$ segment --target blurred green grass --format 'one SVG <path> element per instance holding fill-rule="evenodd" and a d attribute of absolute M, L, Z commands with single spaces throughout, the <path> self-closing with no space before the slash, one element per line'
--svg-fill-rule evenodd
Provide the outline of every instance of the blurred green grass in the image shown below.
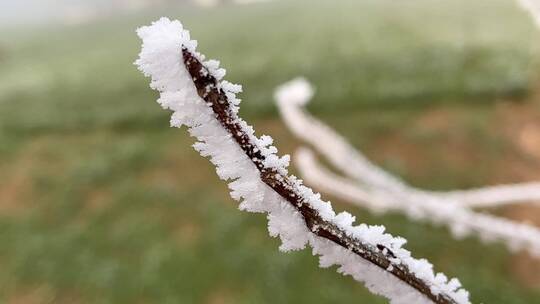
<path fill-rule="evenodd" d="M 189 147 L 192 142 L 183 131 L 168 129 L 168 114 L 155 104 L 156 94 L 148 88 L 148 82 L 132 65 L 140 47 L 133 29 L 162 15 L 181 19 L 207 56 L 219 58 L 230 73 L 226 79 L 244 84 L 242 112 L 260 133 L 272 134 L 282 152 L 292 153 L 298 143 L 282 125 L 272 101 L 272 90 L 278 84 L 302 74 L 317 86 L 317 96 L 309 109 L 336 128 L 378 162 L 417 185 L 437 189 L 474 186 L 490 182 L 503 157 L 520 156 L 506 139 L 493 131 L 498 120 L 496 100 L 526 98 L 534 75 L 538 35 L 528 17 L 510 1 L 350 1 L 285 1 L 249 6 L 227 6 L 219 9 L 165 8 L 139 15 L 71 27 L 45 27 L 39 30 L 5 30 L 0 35 L 0 294 L 0 302 L 103 303 L 385 303 L 384 299 L 371 295 L 361 285 L 330 270 L 320 270 L 309 251 L 285 254 L 277 252 L 278 242 L 267 236 L 264 217 L 237 212 L 224 184 L 218 181 L 212 166 Z M 430 259 L 440 271 L 459 278 L 471 292 L 475 303 L 535 303 L 540 301 L 540 290 L 524 286 L 513 272 L 513 257 L 500 245 L 483 245 L 477 239 L 453 240 L 447 230 L 409 221 L 401 215 L 374 216 L 362 210 L 348 208 L 363 222 L 386 225 L 391 233 L 405 236 L 414 255 Z M 449 129 L 432 129 L 416 122 L 433 109 L 453 112 Z M 447 139 L 465 142 L 475 156 L 464 164 L 447 161 Z M 417 168 L 401 159 L 405 141 L 423 148 L 415 150 L 423 165 Z M 391 147 L 389 156 L 381 156 L 382 140 L 389 138 Z M 336 202 L 339 210 L 348 207 Z"/>

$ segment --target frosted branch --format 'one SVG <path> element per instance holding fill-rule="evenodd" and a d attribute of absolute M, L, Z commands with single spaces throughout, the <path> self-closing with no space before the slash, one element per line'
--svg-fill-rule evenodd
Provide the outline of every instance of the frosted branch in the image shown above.
<path fill-rule="evenodd" d="M 311 144 L 329 160 L 331 164 L 350 178 L 339 177 L 318 165 L 312 153 L 305 149 L 299 151 L 296 157 L 297 163 L 302 175 L 310 185 L 344 200 L 378 213 L 390 210 L 401 212 L 416 220 L 425 220 L 440 225 L 448 226 L 454 235 L 459 238 L 471 234 L 478 235 L 483 241 L 502 241 L 512 250 L 525 249 L 535 255 L 540 257 L 540 230 L 533 226 L 519 223 L 471 210 L 470 206 L 498 204 L 525 198 L 530 199 L 537 195 L 538 189 L 535 184 L 509 185 L 483 188 L 472 190 L 441 193 L 421 190 L 412 187 L 372 163 L 360 152 L 351 146 L 344 138 L 309 114 L 301 105 L 305 105 L 313 95 L 313 89 L 305 79 L 297 79 L 281 86 L 276 92 L 276 99 L 285 122 L 296 135 Z"/>
<path fill-rule="evenodd" d="M 307 112 L 303 106 L 308 102 L 313 93 L 313 88 L 305 79 L 299 78 L 279 87 L 276 91 L 275 98 L 284 121 L 295 135 L 313 146 L 334 166 L 348 176 L 369 188 L 376 188 L 395 192 L 403 196 L 428 196 L 443 199 L 463 206 L 474 207 L 484 207 L 509 204 L 526 201 L 532 201 L 540 199 L 540 182 L 536 182 L 494 186 L 474 189 L 445 192 L 430 191 L 416 188 L 407 184 L 399 178 L 386 171 L 374 164 L 364 155 L 339 134 Z"/>
<path fill-rule="evenodd" d="M 443 192 L 431 192 L 431 193 L 453 201 L 460 205 L 474 208 L 479 207 L 491 207 L 504 205 L 523 202 L 535 202 L 540 201 L 540 182 L 530 182 L 524 183 L 490 186 L 481 188 L 465 190 L 458 190 Z"/>
<path fill-rule="evenodd" d="M 458 279 L 448 280 L 444 274 L 433 274 L 432 265 L 425 261 L 412 258 L 410 252 L 401 247 L 406 240 L 385 233 L 383 226 L 353 225 L 355 217 L 345 212 L 336 215 L 329 202 L 325 202 L 293 176 L 288 175 L 288 156 L 278 157 L 270 136 L 255 137 L 253 128 L 237 116 L 239 101 L 235 95 L 241 91 L 241 87 L 221 80 L 226 71 L 219 68 L 219 62 L 211 60 L 205 61 L 204 56 L 196 52 L 196 42 L 192 41 L 180 22 L 163 18 L 149 26 L 140 28 L 137 32 L 143 43 L 142 50 L 136 63 L 141 71 L 152 78 L 150 86 L 160 92 L 159 103 L 165 108 L 173 111 L 171 125 L 177 127 L 186 125 L 191 135 L 198 140 L 193 147 L 213 163 L 220 178 L 228 181 L 232 198 L 241 201 L 240 209 L 252 212 L 266 212 L 269 222 L 268 229 L 271 236 L 279 236 L 282 242 L 280 249 L 284 251 L 304 249 L 306 245 L 312 246 L 314 254 L 320 255 L 320 267 L 338 266 L 339 272 L 353 276 L 373 292 L 388 297 L 393 304 L 423 303 L 458 304 L 469 303 L 467 292 L 461 288 Z"/>
<path fill-rule="evenodd" d="M 295 154 L 294 160 L 302 176 L 308 184 L 319 190 L 362 208 L 366 208 L 375 213 L 391 211 L 403 213 L 413 220 L 422 220 L 440 226 L 447 226 L 456 238 L 462 238 L 468 235 L 478 235 L 484 242 L 502 241 L 513 251 L 525 249 L 535 256 L 540 256 L 540 230 L 533 226 L 516 222 L 484 213 L 477 212 L 457 205 L 450 201 L 428 196 L 408 197 L 378 189 L 367 190 L 353 180 L 341 177 L 323 168 L 317 161 L 312 151 L 302 147 Z"/>

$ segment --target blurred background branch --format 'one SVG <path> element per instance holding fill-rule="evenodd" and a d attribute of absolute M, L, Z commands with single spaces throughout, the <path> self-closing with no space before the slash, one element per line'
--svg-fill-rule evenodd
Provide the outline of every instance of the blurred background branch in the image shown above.
<path fill-rule="evenodd" d="M 427 220 L 433 223 L 447 226 L 455 236 L 461 238 L 470 234 L 477 234 L 484 241 L 502 241 L 512 250 L 524 249 L 536 256 L 540 255 L 540 230 L 533 226 L 514 222 L 473 211 L 471 207 L 477 204 L 486 207 L 519 201 L 535 201 L 540 193 L 540 187 L 538 183 L 493 186 L 468 190 L 443 192 L 427 191 L 410 186 L 371 162 L 358 150 L 351 146 L 347 141 L 328 126 L 309 114 L 304 108 L 313 95 L 311 86 L 304 78 L 298 78 L 280 86 L 276 90 L 275 98 L 284 122 L 297 137 L 310 144 L 326 158 L 334 167 L 348 177 L 340 177 L 321 167 L 310 150 L 303 148 L 297 152 L 299 170 L 310 185 L 325 192 L 339 197 L 354 204 L 367 207 L 377 213 L 390 210 L 404 213 L 414 220 Z"/>

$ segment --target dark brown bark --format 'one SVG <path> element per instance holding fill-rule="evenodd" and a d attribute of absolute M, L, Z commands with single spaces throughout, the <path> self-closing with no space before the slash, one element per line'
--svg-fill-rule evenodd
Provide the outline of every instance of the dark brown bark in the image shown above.
<path fill-rule="evenodd" d="M 353 252 L 362 258 L 390 273 L 400 280 L 414 288 L 437 304 L 449 304 L 456 303 L 451 297 L 445 294 L 436 295 L 432 293 L 428 284 L 414 275 L 405 265 L 393 265 L 390 260 L 395 257 L 391 250 L 382 245 L 372 246 L 349 236 L 341 229 L 333 223 L 325 221 L 310 205 L 304 202 L 301 195 L 296 192 L 292 182 L 288 176 L 284 176 L 272 169 L 263 166 L 264 157 L 238 123 L 235 114 L 231 111 L 229 102 L 224 91 L 218 88 L 218 82 L 194 55 L 184 48 L 182 52 L 184 62 L 192 78 L 199 95 L 212 109 L 220 123 L 232 135 L 234 139 L 259 170 L 262 181 L 268 185 L 300 212 L 309 230 L 318 236 L 329 240 Z M 390 264 L 394 267 L 389 268 Z"/>

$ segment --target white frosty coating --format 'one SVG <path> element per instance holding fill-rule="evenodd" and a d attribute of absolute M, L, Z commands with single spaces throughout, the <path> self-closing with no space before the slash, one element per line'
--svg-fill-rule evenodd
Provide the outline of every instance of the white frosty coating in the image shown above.
<path fill-rule="evenodd" d="M 343 137 L 326 125 L 314 118 L 299 107 L 308 103 L 313 95 L 313 88 L 309 82 L 303 78 L 297 78 L 282 85 L 276 89 L 275 98 L 285 122 L 296 135 L 312 145 L 330 160 L 332 164 L 349 176 L 357 180 L 368 188 L 381 188 L 406 194 L 423 195 L 432 195 L 451 200 L 460 205 L 472 207 L 483 207 L 496 206 L 520 202 L 540 200 L 540 182 L 534 182 L 486 187 L 475 189 L 444 192 L 427 191 L 411 187 L 401 180 L 372 163 L 360 152 L 349 144 Z"/>
<path fill-rule="evenodd" d="M 432 194 L 455 201 L 457 204 L 473 208 L 478 207 L 491 207 L 526 202 L 530 202 L 537 203 L 540 199 L 540 182 L 527 182 L 525 183 L 491 186 L 481 188 L 465 190 L 456 190 L 445 192 L 429 192 Z"/>
<path fill-rule="evenodd" d="M 540 256 L 540 230 L 533 226 L 473 211 L 470 206 L 484 206 L 507 203 L 527 198 L 534 199 L 538 197 L 538 183 L 530 183 L 489 187 L 464 191 L 436 192 L 425 191 L 412 187 L 373 164 L 341 136 L 324 124 L 313 117 L 299 106 L 306 104 L 314 93 L 311 86 L 304 78 L 298 78 L 278 87 L 275 95 L 282 117 L 291 130 L 299 137 L 313 145 L 321 153 L 337 168 L 354 180 L 344 179 L 323 169 L 317 164 L 312 154 L 306 149 L 297 154 L 297 163 L 304 177 L 310 185 L 316 186 L 324 192 L 333 194 L 345 200 L 367 208 L 377 213 L 391 210 L 403 212 L 414 220 L 422 219 L 438 224 L 447 225 L 456 237 L 462 237 L 469 234 L 478 234 L 483 241 L 502 241 L 512 250 L 526 249 L 536 256 Z"/>
<path fill-rule="evenodd" d="M 483 241 L 494 241 L 499 240 L 505 242 L 511 250 L 527 249 L 536 256 L 540 256 L 540 232 L 535 227 L 475 211 L 456 205 L 451 200 L 445 201 L 440 199 L 427 196 L 414 199 L 406 199 L 401 196 L 379 189 L 366 189 L 353 180 L 341 177 L 323 168 L 316 160 L 311 150 L 302 147 L 295 154 L 295 162 L 307 183 L 325 193 L 331 194 L 343 200 L 362 207 L 367 208 L 375 213 L 380 213 L 391 210 L 405 213 L 409 217 L 414 220 L 425 220 L 435 224 L 448 226 L 456 237 L 461 238 L 469 234 L 478 234 Z"/>
<path fill-rule="evenodd" d="M 341 170 L 346 170 L 346 174 L 364 182 L 367 186 L 376 188 L 381 187 L 394 190 L 401 190 L 407 187 L 403 182 L 390 174 L 371 163 L 367 158 L 359 153 L 340 136 L 326 125 L 302 112 L 300 106 L 306 104 L 313 94 L 313 89 L 309 83 L 303 78 L 297 78 L 277 88 L 275 94 L 275 98 L 285 122 L 293 132 L 298 137 L 315 146 L 321 153 L 329 158 L 335 166 Z"/>
<path fill-rule="evenodd" d="M 534 20 L 536 26 L 540 28 L 540 1 L 536 0 L 517 0 L 521 7 L 529 12 Z"/>
<path fill-rule="evenodd" d="M 288 202 L 261 180 L 259 171 L 217 119 L 209 106 L 198 95 L 192 80 L 183 63 L 180 47 L 185 47 L 199 59 L 203 61 L 203 56 L 195 52 L 196 42 L 191 40 L 179 21 L 171 21 L 165 17 L 149 26 L 140 28 L 137 32 L 143 43 L 142 49 L 136 64 L 145 75 L 152 78 L 151 87 L 160 91 L 161 95 L 158 101 L 164 108 L 172 110 L 171 125 L 175 127 L 186 125 L 191 135 L 199 140 L 193 147 L 203 155 L 210 158 L 220 178 L 230 181 L 229 186 L 233 198 L 240 201 L 240 209 L 252 212 L 266 212 L 269 221 L 268 230 L 272 236 L 279 236 L 282 242 L 279 250 L 286 251 L 303 249 L 308 244 L 312 247 L 314 254 L 319 254 L 321 267 L 338 266 L 338 271 L 352 276 L 357 280 L 363 282 L 372 292 L 385 296 L 394 304 L 431 303 L 429 299 L 391 274 L 368 262 L 352 252 L 309 231 L 300 213 Z M 425 282 L 435 295 L 444 294 L 459 304 L 469 303 L 468 292 L 460 288 L 459 281 L 455 279 L 449 280 L 442 274 L 433 274 L 432 265 L 425 261 L 412 258 L 410 252 L 401 247 L 406 241 L 384 233 L 384 227 L 361 225 L 353 227 L 354 217 L 347 213 L 335 214 L 330 203 L 321 201 L 320 196 L 301 184 L 300 180 L 290 177 L 295 184 L 295 193 L 301 194 L 304 201 L 317 211 L 322 218 L 337 225 L 350 236 L 358 239 L 370 246 L 382 245 L 392 251 L 396 257 L 392 262 L 394 266 L 405 265 L 416 276 Z M 271 145 L 273 140 L 267 136 L 255 137 L 253 129 L 239 118 L 237 121 L 256 146 L 268 160 L 266 166 L 274 168 L 281 174 L 287 174 L 288 157 L 277 158 L 277 149 Z M 208 61 L 203 63 L 217 79 L 221 79 L 226 71 L 217 69 L 217 63 Z M 220 85 L 230 98 L 235 98 L 234 94 L 241 88 L 221 81 Z"/>

